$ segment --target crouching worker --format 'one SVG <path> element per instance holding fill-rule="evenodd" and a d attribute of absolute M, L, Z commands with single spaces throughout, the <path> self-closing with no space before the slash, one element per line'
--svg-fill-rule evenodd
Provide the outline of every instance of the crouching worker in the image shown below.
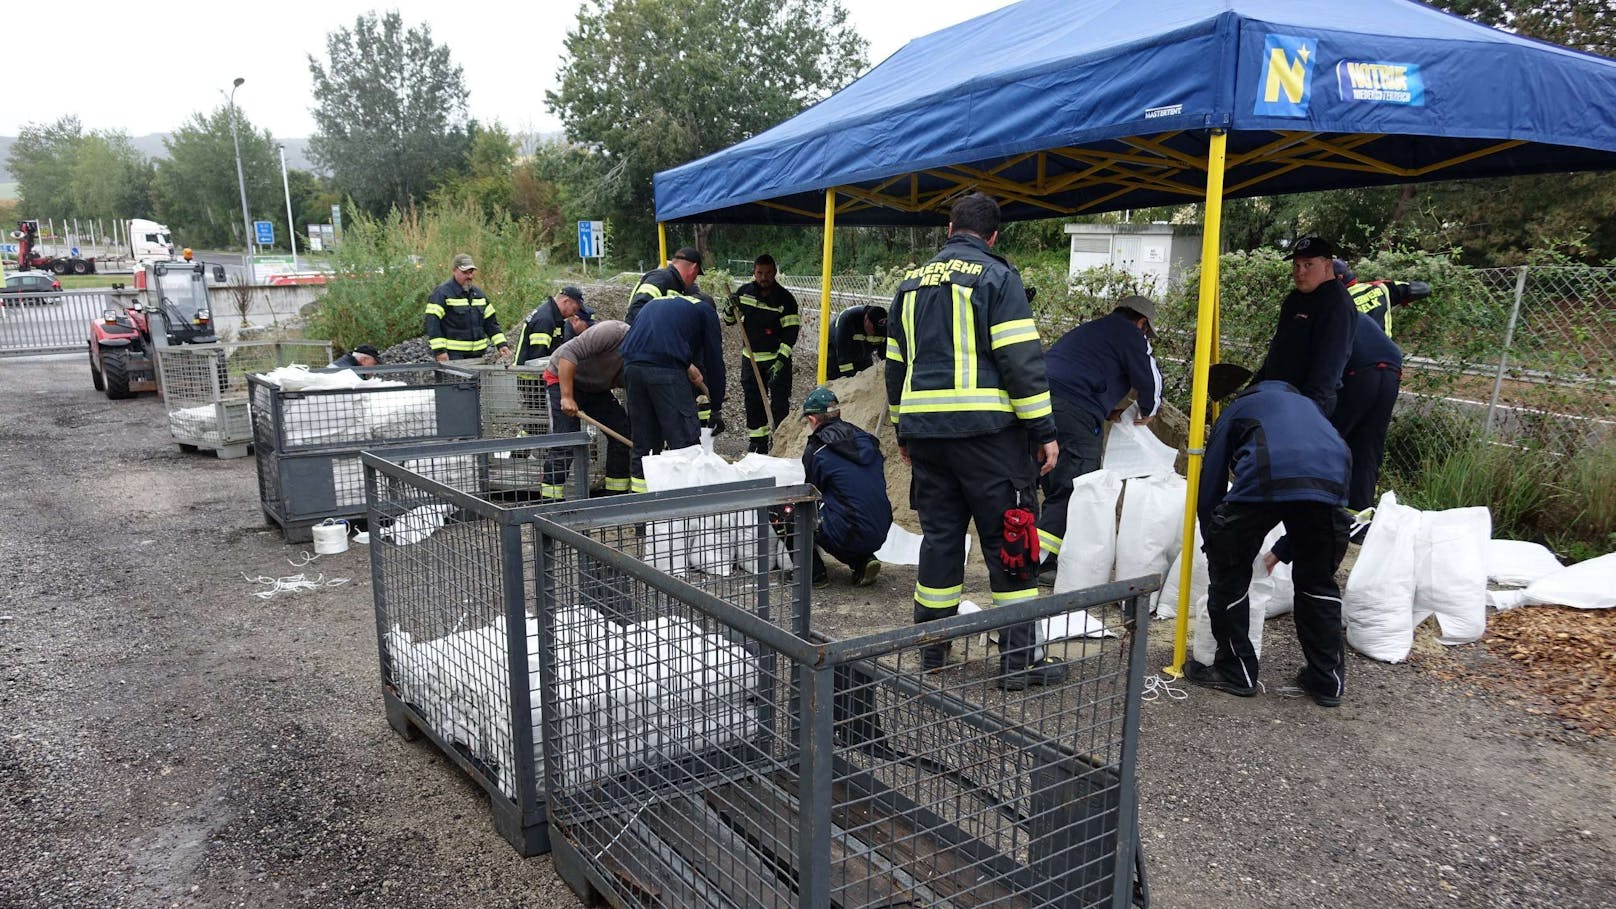
<path fill-rule="evenodd" d="M 1243 697 L 1253 696 L 1258 691 L 1259 663 L 1249 639 L 1248 595 L 1254 562 L 1270 529 L 1283 521 L 1294 551 L 1294 618 L 1305 663 L 1294 683 L 1323 707 L 1339 706 L 1344 690 L 1344 641 L 1341 622 L 1341 594 L 1334 575 L 1347 549 L 1346 499 L 1350 460 L 1346 445 L 1316 404 L 1288 383 L 1269 379 L 1242 392 L 1224 409 L 1207 448 L 1198 505 L 1209 575 L 1207 611 L 1217 651 L 1212 666 L 1186 660 L 1183 673 L 1192 683 Z M 1233 472 L 1232 482 L 1225 491 L 1225 479 Z"/>
<path fill-rule="evenodd" d="M 620 347 L 630 327 L 624 321 L 607 320 L 591 326 L 554 349 L 545 378 L 555 377 L 555 382 L 548 385 L 552 432 L 578 432 L 580 412 L 621 436 L 628 437 L 631 430 L 629 415 L 613 394 L 612 389 L 622 387 L 624 368 Z M 608 495 L 630 492 L 630 448 L 608 434 L 604 479 L 601 491 Z M 546 465 L 545 491 L 562 492 L 571 456 L 559 456 Z"/>
<path fill-rule="evenodd" d="M 813 581 L 816 587 L 828 584 L 828 573 L 820 550 L 850 566 L 854 586 L 867 586 L 875 581 L 881 567 L 874 554 L 884 543 L 893 519 L 886 488 L 883 457 L 876 437 L 839 418 L 839 400 L 829 388 L 821 387 L 812 391 L 804 401 L 802 412 L 811 429 L 802 457 L 807 481 L 822 493 L 813 557 Z"/>
<path fill-rule="evenodd" d="M 373 345 L 361 344 L 355 346 L 350 352 L 332 361 L 330 367 L 341 368 L 358 368 L 375 366 L 379 361 L 379 351 Z"/>

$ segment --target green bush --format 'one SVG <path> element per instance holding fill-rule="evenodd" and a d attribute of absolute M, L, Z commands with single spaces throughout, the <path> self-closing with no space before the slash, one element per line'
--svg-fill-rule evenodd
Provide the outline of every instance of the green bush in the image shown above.
<path fill-rule="evenodd" d="M 535 243 L 527 227 L 500 213 L 486 218 L 475 204 L 462 200 L 432 203 L 420 211 L 393 212 L 383 219 L 358 215 L 346 229 L 333 263 L 339 277 L 331 282 L 309 321 L 309 336 L 328 338 L 347 350 L 363 342 L 385 347 L 423 334 L 423 307 L 430 292 L 449 277 L 452 255 L 468 252 L 478 264 L 477 283 L 493 301 L 502 325 L 508 330 L 555 289 L 558 270 L 539 265 L 534 255 Z"/>

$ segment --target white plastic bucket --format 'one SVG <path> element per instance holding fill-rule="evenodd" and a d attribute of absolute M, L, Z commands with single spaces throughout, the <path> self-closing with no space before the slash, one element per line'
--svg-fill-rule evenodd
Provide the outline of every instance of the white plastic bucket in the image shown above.
<path fill-rule="evenodd" d="M 345 552 L 349 547 L 347 522 L 328 518 L 326 521 L 312 528 L 314 547 L 316 555 L 327 555 Z"/>

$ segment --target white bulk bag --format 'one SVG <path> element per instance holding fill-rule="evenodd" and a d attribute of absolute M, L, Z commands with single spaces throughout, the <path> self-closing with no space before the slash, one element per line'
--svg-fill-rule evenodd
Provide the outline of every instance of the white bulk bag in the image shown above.
<path fill-rule="evenodd" d="M 1174 472 L 1177 451 L 1159 441 L 1147 426 L 1136 425 L 1134 421 L 1138 418 L 1138 407 L 1136 403 L 1130 405 L 1113 425 L 1108 433 L 1102 458 L 1102 467 L 1124 478 L 1154 474 L 1169 474 Z"/>
<path fill-rule="evenodd" d="M 1065 535 L 1059 557 L 1056 581 L 1053 592 L 1058 593 L 1104 584 L 1110 581 L 1116 549 L 1116 503 L 1122 489 L 1122 477 L 1111 471 L 1102 469 L 1077 477 L 1068 506 L 1068 517 Z"/>
<path fill-rule="evenodd" d="M 1491 536 L 1490 512 L 1483 506 L 1423 513 L 1415 565 L 1415 591 L 1412 623 L 1417 626 L 1433 613 L 1437 617 L 1441 632 L 1438 640 L 1447 646 L 1477 641 L 1485 634 L 1487 572 L 1486 545 Z"/>
<path fill-rule="evenodd" d="M 1216 642 L 1212 633 L 1208 607 L 1208 595 L 1202 595 L 1193 602 L 1191 617 L 1193 629 L 1192 654 L 1196 661 L 1209 666 L 1214 663 L 1216 651 Z M 1257 657 L 1261 657 L 1264 626 L 1264 617 L 1261 607 L 1254 605 L 1248 597 L 1244 605 L 1248 613 L 1248 636 Z"/>
<path fill-rule="evenodd" d="M 1294 605 L 1294 587 L 1291 563 L 1277 562 L 1272 572 L 1264 571 L 1263 556 L 1272 550 L 1279 538 L 1286 533 L 1283 522 L 1269 532 L 1260 551 L 1253 564 L 1252 582 L 1249 590 L 1254 611 L 1260 608 L 1265 619 L 1283 615 L 1291 611 Z"/>
<path fill-rule="evenodd" d="M 1343 616 L 1348 644 L 1371 659 L 1395 663 L 1406 659 L 1412 647 L 1413 631 L 1412 610 L 1415 586 L 1415 549 L 1420 533 L 1420 513 L 1415 509 L 1398 504 L 1394 492 L 1388 491 L 1381 498 L 1372 523 L 1343 593 Z"/>
<path fill-rule="evenodd" d="M 1540 579 L 1558 571 L 1563 567 L 1553 553 L 1540 544 L 1523 541 L 1500 539 L 1492 539 L 1486 543 L 1486 562 L 1489 581 L 1503 585 L 1518 586 L 1528 586 Z"/>
<path fill-rule="evenodd" d="M 1533 583 L 1526 591 L 1526 603 L 1541 605 L 1561 605 L 1583 609 L 1616 608 L 1616 552 L 1567 567 Z"/>
<path fill-rule="evenodd" d="M 1164 573 L 1172 560 L 1172 554 L 1182 538 L 1186 480 L 1174 474 L 1158 474 L 1128 479 L 1123 493 L 1121 514 L 1117 531 L 1115 563 L 1115 578 L 1124 579 Z"/>
<path fill-rule="evenodd" d="M 1159 619 L 1172 619 L 1177 617 L 1182 567 L 1182 550 L 1176 552 L 1163 581 L 1163 585 L 1157 596 L 1155 616 Z M 1193 605 L 1196 599 L 1207 595 L 1209 582 L 1207 560 L 1203 549 L 1204 543 L 1200 522 L 1196 521 L 1195 542 L 1192 552 L 1193 560 L 1189 602 Z"/>

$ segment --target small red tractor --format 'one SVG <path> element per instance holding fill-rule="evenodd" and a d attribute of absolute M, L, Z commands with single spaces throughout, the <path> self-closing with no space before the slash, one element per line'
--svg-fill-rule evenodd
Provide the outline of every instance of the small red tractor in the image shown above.
<path fill-rule="evenodd" d="M 210 313 L 203 264 L 156 262 L 145 265 L 145 300 L 130 301 L 123 310 L 108 309 L 101 318 L 90 324 L 88 342 L 91 376 L 94 389 L 105 392 L 109 399 L 125 399 L 140 391 L 159 390 L 155 358 L 157 348 L 187 344 L 205 344 L 217 341 Z"/>

